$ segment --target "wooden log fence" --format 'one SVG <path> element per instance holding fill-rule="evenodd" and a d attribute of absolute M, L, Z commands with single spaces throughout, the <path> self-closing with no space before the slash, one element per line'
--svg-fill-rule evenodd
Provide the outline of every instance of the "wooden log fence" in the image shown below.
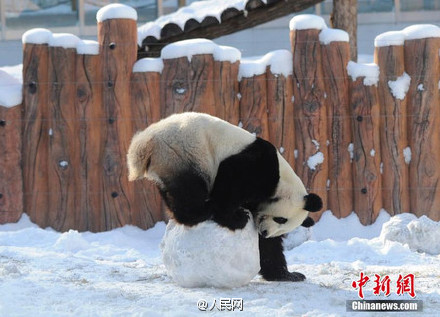
<path fill-rule="evenodd" d="M 112 18 L 98 22 L 98 42 L 80 40 L 72 35 L 51 33 L 40 29 L 28 32 L 23 48 L 23 104 L 10 108 L 0 106 L 0 223 L 16 222 L 24 211 L 38 225 L 58 230 L 103 231 L 129 224 L 147 228 L 166 218 L 164 205 L 154 185 L 145 180 L 131 183 L 127 180 L 126 154 L 132 135 L 174 112 L 199 111 L 215 115 L 271 141 L 294 168 L 309 190 L 323 197 L 325 211 L 329 209 L 340 218 L 356 213 L 363 224 L 373 224 L 382 207 L 393 215 L 408 211 L 440 221 L 440 143 L 439 66 L 440 29 L 433 26 L 429 38 L 412 38 L 411 27 L 391 36 L 397 43 L 376 43 L 375 65 L 359 65 L 349 61 L 348 37 L 344 32 L 325 28 L 322 21 L 314 16 L 314 23 L 306 25 L 298 20 L 291 23 L 291 51 L 274 51 L 257 60 L 241 59 L 238 49 L 218 46 L 209 40 L 192 40 L 169 45 L 162 53 L 162 57 L 136 60 L 137 40 L 136 21 L 129 17 Z M 405 89 L 396 92 L 395 85 Z"/>

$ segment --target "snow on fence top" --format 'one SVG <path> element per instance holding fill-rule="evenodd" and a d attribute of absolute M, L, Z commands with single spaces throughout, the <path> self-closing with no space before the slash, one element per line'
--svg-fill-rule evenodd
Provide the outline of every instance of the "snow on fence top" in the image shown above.
<path fill-rule="evenodd" d="M 239 82 L 243 77 L 247 78 L 263 74 L 266 72 L 266 68 L 270 66 L 270 71 L 274 74 L 281 74 L 286 77 L 292 74 L 293 66 L 292 57 L 292 53 L 287 50 L 276 50 L 265 55 L 261 57 L 256 58 L 252 58 L 242 59 L 240 63 L 239 72 Z"/>
<path fill-rule="evenodd" d="M 0 106 L 3 106 L 7 108 L 13 107 L 22 104 L 22 86 L 21 82 L 4 71 L 0 69 Z"/>
<path fill-rule="evenodd" d="M 405 38 L 405 34 L 401 31 L 389 31 L 376 36 L 374 43 L 375 47 L 395 46 L 399 46 L 404 44 Z"/>
<path fill-rule="evenodd" d="M 379 68 L 375 63 L 362 64 L 350 61 L 347 66 L 347 72 L 354 82 L 359 77 L 365 77 L 363 81 L 364 85 L 367 86 L 377 85 L 379 78 Z"/>
<path fill-rule="evenodd" d="M 66 33 L 53 33 L 49 40 L 49 46 L 55 47 L 72 48 L 76 48 L 77 45 L 80 40 L 78 37 L 72 34 Z"/>
<path fill-rule="evenodd" d="M 235 62 L 241 58 L 241 54 L 239 50 L 231 47 L 224 46 L 220 46 L 209 40 L 205 39 L 191 39 L 172 43 L 166 46 L 162 51 L 161 55 L 162 59 L 171 59 L 183 57 L 187 57 L 190 62 L 193 55 L 208 54 L 213 55 L 215 60 L 222 61 L 230 61 L 231 63 Z"/>
<path fill-rule="evenodd" d="M 349 42 L 349 36 L 347 32 L 343 30 L 327 28 L 324 29 L 323 28 L 319 35 L 319 39 L 322 44 L 327 45 L 331 43 L 332 42 Z"/>
<path fill-rule="evenodd" d="M 32 44 L 48 44 L 52 36 L 52 32 L 50 30 L 42 28 L 35 28 L 25 32 L 22 37 L 22 43 L 25 44 L 27 43 Z"/>
<path fill-rule="evenodd" d="M 163 69 L 164 66 L 163 61 L 161 58 L 142 58 L 135 63 L 133 67 L 133 71 L 134 73 L 139 72 L 156 72 L 161 73 Z"/>
<path fill-rule="evenodd" d="M 327 26 L 323 18 L 319 16 L 311 14 L 301 14 L 303 15 L 298 15 L 294 17 L 291 19 L 289 24 L 290 30 L 296 30 L 315 29 L 322 30 L 327 28 Z"/>
<path fill-rule="evenodd" d="M 405 40 L 413 40 L 427 38 L 433 38 L 440 37 L 440 28 L 437 26 L 428 24 L 424 24 L 422 25 L 413 25 L 406 28 L 402 31 L 405 35 Z"/>
<path fill-rule="evenodd" d="M 100 9 L 97 13 L 96 18 L 98 22 L 103 22 L 104 20 L 113 19 L 129 19 L 137 21 L 137 11 L 131 7 L 123 4 L 115 3 L 117 4 L 111 4 L 104 7 Z"/>
<path fill-rule="evenodd" d="M 78 54 L 87 55 L 99 55 L 99 44 L 97 41 L 89 40 L 81 40 L 77 42 L 76 49 Z"/>

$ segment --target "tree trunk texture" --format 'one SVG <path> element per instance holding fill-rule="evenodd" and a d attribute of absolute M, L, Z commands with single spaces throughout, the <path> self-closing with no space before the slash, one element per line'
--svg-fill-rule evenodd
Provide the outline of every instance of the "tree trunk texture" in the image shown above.
<path fill-rule="evenodd" d="M 327 45 L 321 45 L 323 71 L 326 95 L 328 122 L 328 139 L 329 171 L 328 198 L 329 208 L 339 219 L 348 216 L 353 210 L 353 189 L 352 166 L 350 155 L 348 148 L 353 141 L 351 130 L 351 115 L 349 95 L 349 81 L 346 68 L 350 58 L 350 51 L 349 44 L 345 42 L 332 42 Z"/>
<path fill-rule="evenodd" d="M 349 34 L 350 42 L 350 52 L 351 60 L 357 61 L 357 0 L 333 0 L 333 9 L 330 17 L 330 21 L 331 27 L 344 30 Z"/>
<path fill-rule="evenodd" d="M 408 146 L 407 131 L 407 98 L 401 100 L 394 97 L 389 86 L 389 81 L 394 81 L 404 74 L 404 53 L 403 46 L 396 46 L 376 47 L 375 52 L 375 62 L 379 67 L 380 71 L 378 89 L 378 95 L 380 107 L 381 125 L 381 154 L 383 167 L 382 188 L 383 208 L 393 215 L 410 211 L 409 192 L 409 170 L 404 158 L 403 151 Z"/>

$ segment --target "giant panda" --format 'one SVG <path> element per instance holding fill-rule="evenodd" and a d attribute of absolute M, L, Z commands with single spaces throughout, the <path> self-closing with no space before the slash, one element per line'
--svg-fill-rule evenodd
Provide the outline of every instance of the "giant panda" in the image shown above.
<path fill-rule="evenodd" d="M 259 233 L 260 273 L 264 279 L 274 281 L 301 281 L 305 279 L 304 274 L 288 271 L 282 244 L 283 235 L 301 225 L 310 226 L 314 222 L 307 214 L 322 209 L 322 200 L 315 194 L 308 194 L 302 182 L 290 166 L 271 143 L 225 121 L 207 114 L 191 112 L 172 115 L 135 134 L 130 144 L 127 156 L 129 180 L 133 181 L 145 177 L 153 181 L 157 186 L 161 195 L 176 221 L 181 224 L 191 226 L 210 219 L 231 230 L 243 229 L 249 219 L 249 210 L 252 215 Z"/>

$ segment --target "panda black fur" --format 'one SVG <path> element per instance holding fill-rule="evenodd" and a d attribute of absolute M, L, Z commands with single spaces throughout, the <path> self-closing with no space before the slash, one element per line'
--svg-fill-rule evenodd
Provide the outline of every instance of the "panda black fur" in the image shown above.
<path fill-rule="evenodd" d="M 282 235 L 301 225 L 306 226 L 313 225 L 313 220 L 308 217 L 308 213 L 322 209 L 322 201 L 316 194 L 307 194 L 303 183 L 272 144 L 242 129 L 217 118 L 201 113 L 188 112 L 173 115 L 150 126 L 133 137 L 127 156 L 130 181 L 145 177 L 155 182 L 164 200 L 178 223 L 191 226 L 209 219 L 232 230 L 243 229 L 249 218 L 247 210 L 251 211 L 260 235 L 259 242 L 261 274 L 266 280 L 299 281 L 305 278 L 301 273 L 288 272 L 282 244 Z"/>

